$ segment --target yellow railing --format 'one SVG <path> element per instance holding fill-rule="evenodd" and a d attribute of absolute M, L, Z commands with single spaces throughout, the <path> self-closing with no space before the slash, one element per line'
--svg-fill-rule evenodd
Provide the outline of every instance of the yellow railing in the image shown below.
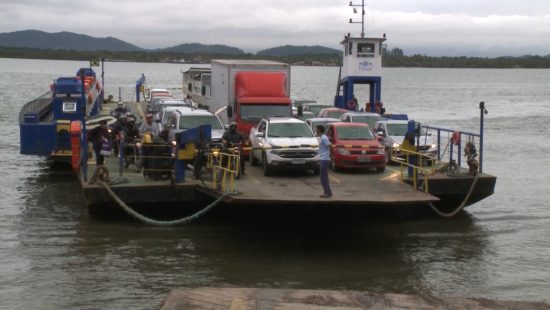
<path fill-rule="evenodd" d="M 401 149 L 400 151 L 404 158 L 400 158 L 396 156 L 396 152 L 392 151 L 392 160 L 399 163 L 400 167 L 401 179 L 404 180 L 404 168 L 412 167 L 413 171 L 413 188 L 417 189 L 418 179 L 420 177 L 424 178 L 423 186 L 424 192 L 429 192 L 428 181 L 428 177 L 433 174 L 437 171 L 436 166 L 436 159 L 434 156 L 423 153 Z"/>
<path fill-rule="evenodd" d="M 224 151 L 214 150 L 208 154 L 208 167 L 212 172 L 212 184 L 214 188 L 222 192 L 228 192 L 232 193 L 236 192 L 235 183 L 236 177 L 240 170 L 240 154 L 228 153 Z"/>

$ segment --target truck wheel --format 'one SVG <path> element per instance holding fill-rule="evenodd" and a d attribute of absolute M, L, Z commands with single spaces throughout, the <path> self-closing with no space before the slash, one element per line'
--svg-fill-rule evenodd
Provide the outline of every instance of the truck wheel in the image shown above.
<path fill-rule="evenodd" d="M 266 155 L 267 154 L 263 153 L 262 160 L 263 168 L 263 172 L 264 176 L 270 176 L 272 173 L 272 169 L 268 163 L 267 160 Z"/>
<path fill-rule="evenodd" d="M 251 151 L 250 156 L 250 162 L 251 166 L 257 166 L 259 165 L 259 161 L 258 160 L 252 153 Z"/>

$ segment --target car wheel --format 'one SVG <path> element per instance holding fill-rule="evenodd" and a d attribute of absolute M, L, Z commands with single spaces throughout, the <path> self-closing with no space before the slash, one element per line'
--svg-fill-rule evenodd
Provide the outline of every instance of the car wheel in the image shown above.
<path fill-rule="evenodd" d="M 377 167 L 376 170 L 378 172 L 384 172 L 386 167 L 385 166 L 383 167 Z"/>
<path fill-rule="evenodd" d="M 259 165 L 259 161 L 258 160 L 251 151 L 250 156 L 250 162 L 251 166 L 257 166 Z"/>
<path fill-rule="evenodd" d="M 334 159 L 331 158 L 329 165 L 329 168 L 333 171 L 335 172 L 338 171 L 338 167 L 337 167 L 335 162 Z"/>
<path fill-rule="evenodd" d="M 272 173 L 272 169 L 268 163 L 267 160 L 266 155 L 264 152 L 262 156 L 263 172 L 264 176 L 270 176 Z"/>

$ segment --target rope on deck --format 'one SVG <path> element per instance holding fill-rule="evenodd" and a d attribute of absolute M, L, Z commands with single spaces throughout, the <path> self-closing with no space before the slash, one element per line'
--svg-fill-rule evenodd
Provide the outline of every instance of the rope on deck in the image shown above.
<path fill-rule="evenodd" d="M 121 208 L 134 218 L 144 223 L 149 225 L 160 226 L 174 226 L 186 224 L 190 223 L 192 221 L 197 219 L 201 216 L 209 211 L 219 203 L 225 197 L 229 195 L 229 192 L 222 195 L 213 202 L 204 208 L 193 214 L 189 216 L 180 219 L 163 221 L 150 218 L 137 212 L 121 200 L 112 190 L 109 185 L 100 180 L 97 180 L 98 183 L 106 189 L 109 194 Z"/>
<path fill-rule="evenodd" d="M 449 218 L 453 217 L 457 214 L 462 211 L 469 199 L 474 189 L 479 178 L 479 173 L 476 173 L 476 174 L 473 181 L 471 186 L 465 198 L 461 204 L 453 211 L 449 213 L 446 213 L 441 211 L 432 203 L 428 203 L 428 204 L 434 212 L 440 216 L 445 218 Z"/>

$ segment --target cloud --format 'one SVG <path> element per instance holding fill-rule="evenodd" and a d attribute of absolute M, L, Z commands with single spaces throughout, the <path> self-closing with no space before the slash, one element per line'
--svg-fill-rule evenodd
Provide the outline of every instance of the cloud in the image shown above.
<path fill-rule="evenodd" d="M 0 5 L 0 28 L 4 32 L 28 29 L 36 29 L 50 32 L 69 31 L 99 37 L 113 36 L 144 48 L 160 48 L 194 42 L 209 44 L 220 43 L 251 51 L 287 44 L 298 45 L 321 45 L 336 48 L 344 34 L 349 32 L 358 36 L 362 27 L 358 24 L 349 24 L 347 20 L 361 21 L 361 14 L 353 14 L 348 1 L 320 0 L 239 0 L 203 0 L 199 1 L 181 0 L 116 0 L 77 1 L 61 0 L 4 0 Z M 385 1 L 367 0 L 366 35 L 379 37 L 386 32 L 388 36 L 387 45 L 413 51 L 457 50 L 473 53 L 481 51 L 505 55 L 508 47 L 517 46 L 516 53 L 525 54 L 531 53 L 550 54 L 550 41 L 543 39 L 549 37 L 550 25 L 550 1 L 526 0 L 520 5 L 509 0 L 497 1 L 461 0 L 444 1 L 422 0 L 399 0 Z"/>

